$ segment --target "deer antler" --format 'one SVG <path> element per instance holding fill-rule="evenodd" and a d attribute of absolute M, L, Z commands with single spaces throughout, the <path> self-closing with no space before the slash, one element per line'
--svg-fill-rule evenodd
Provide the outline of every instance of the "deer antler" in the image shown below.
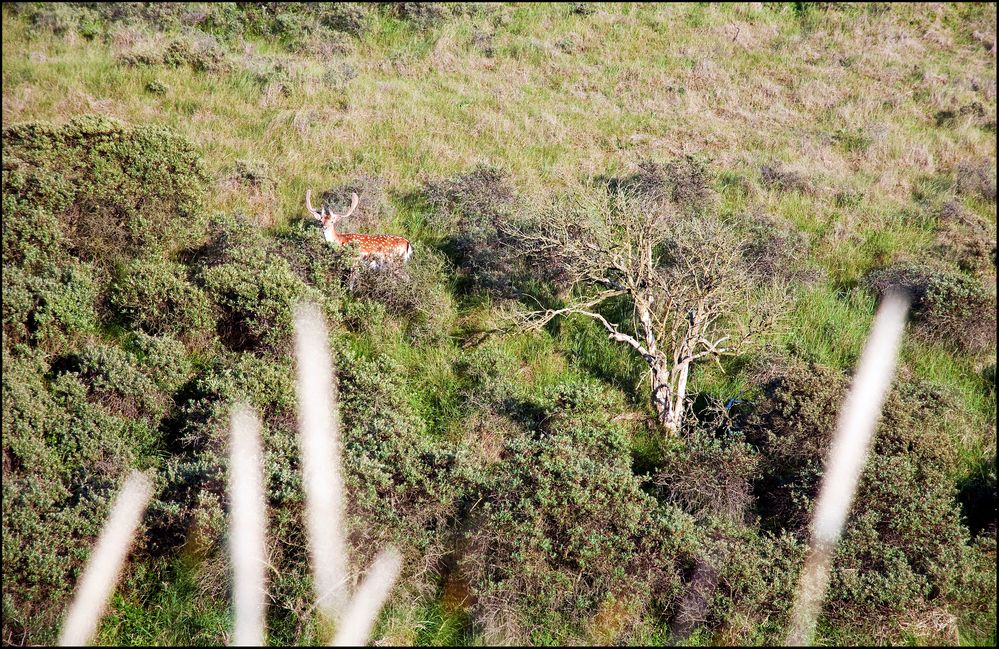
<path fill-rule="evenodd" d="M 339 218 L 345 218 L 350 216 L 359 204 L 359 198 L 356 193 L 352 193 L 352 200 L 350 208 L 347 212 Z"/>
<path fill-rule="evenodd" d="M 310 189 L 306 191 L 305 201 L 308 211 L 317 219 L 322 220 L 323 216 L 322 214 L 314 209 L 311 203 L 311 191 Z"/>

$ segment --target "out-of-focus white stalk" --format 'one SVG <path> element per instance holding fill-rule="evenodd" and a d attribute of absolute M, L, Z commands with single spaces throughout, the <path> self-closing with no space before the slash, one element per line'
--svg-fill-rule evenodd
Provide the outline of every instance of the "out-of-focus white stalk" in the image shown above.
<path fill-rule="evenodd" d="M 259 422 L 254 412 L 245 404 L 238 404 L 231 415 L 230 478 L 230 548 L 234 578 L 234 629 L 232 646 L 261 646 L 264 642 L 266 599 L 266 547 L 265 543 L 266 513 L 263 485 L 263 469 Z"/>
<path fill-rule="evenodd" d="M 339 431 L 336 394 L 333 383 L 333 372 L 327 337 L 327 330 L 320 309 L 314 303 L 295 307 L 295 330 L 298 385 L 299 435 L 311 560 L 319 609 L 335 621 L 340 618 L 347 600 L 347 568 L 345 535 L 343 524 L 343 488 L 340 466 Z"/>
<path fill-rule="evenodd" d="M 866 462 L 870 443 L 889 386 L 895 373 L 898 351 L 909 305 L 908 296 L 890 292 L 882 301 L 848 395 L 839 414 L 836 433 L 831 447 L 814 513 L 811 544 L 794 606 L 792 625 L 787 638 L 787 645 L 802 646 L 811 643 L 828 582 L 832 558 L 850 509 L 861 473 Z"/>
<path fill-rule="evenodd" d="M 64 646 L 81 646 L 89 644 L 106 607 L 109 598 L 117 582 L 121 568 L 130 548 L 135 533 L 152 493 L 152 484 L 149 478 L 134 470 L 129 476 L 114 502 L 111 513 L 77 586 L 76 594 L 60 634 L 59 645 Z"/>
<path fill-rule="evenodd" d="M 401 556 L 394 548 L 388 547 L 377 556 L 368 574 L 360 585 L 343 617 L 338 625 L 335 637 L 331 646 L 363 646 L 367 644 L 373 625 L 399 574 L 401 566 Z"/>

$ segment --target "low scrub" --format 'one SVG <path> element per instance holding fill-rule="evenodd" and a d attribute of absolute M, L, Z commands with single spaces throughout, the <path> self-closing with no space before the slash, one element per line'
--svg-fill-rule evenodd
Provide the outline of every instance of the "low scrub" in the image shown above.
<path fill-rule="evenodd" d="M 838 547 L 824 617 L 841 628 L 883 633 L 901 616 L 953 602 L 982 599 L 983 577 L 972 567 L 982 560 L 963 523 L 952 480 L 958 459 L 949 427 L 957 402 L 928 384 L 901 380 L 888 396 L 842 540 Z M 760 476 L 754 485 L 764 529 L 789 532 L 806 541 L 812 508 L 818 491 L 838 412 L 847 388 L 847 378 L 835 370 L 795 362 L 771 361 L 756 372 L 764 390 L 754 412 L 745 421 L 746 438 L 761 451 Z"/>
<path fill-rule="evenodd" d="M 32 228 L 22 220 L 34 221 L 39 210 L 51 211 L 53 217 L 46 217 L 47 232 L 28 239 L 27 244 L 36 248 L 45 242 L 62 242 L 73 256 L 105 266 L 120 258 L 167 256 L 198 241 L 205 231 L 200 209 L 208 182 L 202 160 L 190 143 L 167 128 L 156 126 L 132 126 L 106 117 L 78 117 L 61 126 L 38 122 L 12 125 L 3 129 L 4 181 L 4 224 L 5 258 L 27 260 L 35 257 L 16 234 Z M 8 201 L 6 196 L 9 190 L 18 198 Z"/>
<path fill-rule="evenodd" d="M 690 560 L 694 542 L 690 520 L 675 508 L 660 506 L 642 490 L 640 481 L 630 471 L 630 459 L 621 429 L 609 420 L 613 399 L 591 384 L 567 384 L 551 390 L 537 406 L 539 419 L 534 429 L 506 440 L 498 463 L 481 478 L 482 499 L 472 513 L 459 564 L 474 597 L 474 616 L 493 640 L 564 643 L 581 641 L 571 630 L 599 625 L 607 607 L 621 602 L 627 619 L 615 621 L 613 636 L 619 641 L 633 634 L 644 613 L 670 607 L 681 590 L 681 572 Z"/>
<path fill-rule="evenodd" d="M 984 350 L 994 346 L 996 322 L 996 294 L 985 287 L 980 280 L 966 275 L 912 262 L 900 262 L 888 267 L 874 271 L 867 276 L 866 282 L 880 296 L 890 289 L 902 290 L 912 297 L 912 318 L 917 332 L 924 337 L 958 345 L 971 350 Z"/>

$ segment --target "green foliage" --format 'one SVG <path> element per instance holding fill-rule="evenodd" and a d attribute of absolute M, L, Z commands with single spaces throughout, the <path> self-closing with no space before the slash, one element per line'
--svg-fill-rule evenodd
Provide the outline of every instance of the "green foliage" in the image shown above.
<path fill-rule="evenodd" d="M 203 234 L 200 206 L 208 180 L 200 157 L 188 142 L 167 128 L 156 126 L 128 126 L 122 122 L 105 117 L 82 116 L 60 126 L 37 122 L 6 126 L 3 131 L 4 181 L 4 260 L 30 260 L 43 251 L 37 239 L 31 247 L 14 243 L 18 234 L 30 230 L 39 210 L 51 210 L 58 221 L 59 234 L 55 235 L 56 220 L 44 218 L 45 234 L 38 237 L 51 249 L 52 242 L 62 239 L 72 255 L 105 266 L 119 257 L 152 257 L 170 254 L 197 241 Z M 14 192 L 18 198 L 7 201 L 7 191 Z M 55 175 L 62 181 L 51 183 Z"/>
<path fill-rule="evenodd" d="M 749 645 L 775 645 L 783 642 L 791 619 L 790 613 L 804 559 L 805 545 L 788 533 L 772 534 L 726 521 L 708 520 L 699 554 L 673 624 L 674 640 L 680 640 L 697 627 L 714 632 L 712 644 L 726 644 L 737 641 Z"/>
<path fill-rule="evenodd" d="M 345 350 L 336 354 L 339 382 L 344 458 L 351 506 L 370 529 L 367 533 L 391 540 L 413 554 L 410 568 L 419 573 L 419 567 L 430 564 L 445 548 L 447 532 L 454 524 L 462 485 L 455 474 L 457 464 L 456 449 L 445 443 L 438 445 L 422 434 L 422 425 L 404 399 L 406 389 L 399 367 L 385 357 L 367 360 Z M 359 560 L 366 562 L 373 558 L 373 547 L 357 548 Z"/>
<path fill-rule="evenodd" d="M 98 324 L 96 309 L 98 290 L 91 265 L 68 260 L 64 265 L 51 264 L 34 275 L 17 266 L 5 266 L 3 274 L 3 328 L 5 339 L 9 344 L 25 343 L 53 352 L 73 346 L 75 342 L 96 331 Z"/>
<path fill-rule="evenodd" d="M 983 350 L 995 346 L 996 310 L 996 296 L 994 290 L 988 290 L 980 280 L 963 274 L 938 269 L 928 265 L 911 262 L 900 262 L 889 267 L 872 272 L 866 280 L 871 288 L 881 294 L 892 288 L 906 291 L 913 300 L 912 313 L 919 332 L 929 338 L 959 345 L 972 350 Z"/>
<path fill-rule="evenodd" d="M 150 379 L 154 381 L 158 387 L 166 393 L 171 394 L 180 388 L 190 377 L 193 371 L 193 367 L 184 345 L 179 341 L 168 336 L 156 336 L 148 335 L 142 332 L 136 332 L 133 338 L 133 343 L 138 361 L 144 368 Z"/>
<path fill-rule="evenodd" d="M 640 162 L 636 173 L 619 179 L 611 179 L 610 185 L 611 189 L 618 189 L 633 193 L 659 204 L 669 204 L 678 206 L 686 210 L 697 212 L 710 202 L 711 191 L 710 184 L 711 178 L 705 161 L 694 156 L 689 155 L 684 157 L 666 161 L 645 159 Z"/>
<path fill-rule="evenodd" d="M 680 588 L 680 573 L 692 549 L 692 521 L 674 508 L 661 507 L 641 490 L 641 481 L 630 472 L 630 459 L 621 429 L 610 422 L 610 407 L 616 405 L 607 394 L 592 384 L 563 384 L 548 392 L 538 406 L 537 429 L 506 440 L 501 462 L 482 478 L 482 501 L 473 512 L 459 564 L 471 587 L 477 621 L 510 640 L 569 642 L 573 636 L 562 635 L 597 616 L 607 598 L 625 601 L 639 614 L 649 606 L 669 607 Z M 618 632 L 626 638 L 638 619 L 631 619 Z"/>
<path fill-rule="evenodd" d="M 352 294 L 357 298 L 376 301 L 384 306 L 387 313 L 408 320 L 407 332 L 412 339 L 426 343 L 437 343 L 446 337 L 454 321 L 454 309 L 445 278 L 446 261 L 431 250 L 420 250 L 408 265 L 394 265 L 373 269 L 362 266 L 355 271 Z"/>
<path fill-rule="evenodd" d="M 199 281 L 211 301 L 219 308 L 218 333 L 223 343 L 231 349 L 238 351 L 257 349 L 276 351 L 287 351 L 292 331 L 292 308 L 299 301 L 317 297 L 315 291 L 306 285 L 293 271 L 285 259 L 267 250 L 259 236 L 242 232 L 249 227 L 237 219 L 222 219 L 213 223 L 213 237 L 206 250 L 210 251 L 199 274 Z"/>
<path fill-rule="evenodd" d="M 957 405 L 945 394 L 929 385 L 903 381 L 889 394 L 843 538 L 837 549 L 825 616 L 841 628 L 890 629 L 889 620 L 948 601 L 960 601 L 978 587 L 970 565 L 979 560 L 963 523 L 950 477 L 958 460 L 946 425 Z M 839 373 L 819 366 L 773 361 L 759 370 L 764 392 L 756 410 L 746 419 L 746 437 L 761 450 L 761 476 L 755 484 L 764 526 L 805 537 L 834 428 L 836 414 L 845 394 L 847 379 Z"/>
<path fill-rule="evenodd" d="M 268 639 L 275 644 L 322 643 L 306 557 L 289 315 L 295 299 L 319 300 L 329 321 L 338 375 L 354 570 L 360 572 L 386 541 L 403 548 L 405 570 L 375 643 L 777 644 L 783 641 L 823 458 L 846 381 L 866 338 L 882 278 L 922 290 L 903 349 L 903 362 L 837 563 L 820 643 L 995 643 L 994 278 L 995 271 L 994 4 L 947 5 L 932 13 L 896 4 L 769 3 L 735 8 L 699 3 L 672 15 L 651 4 L 488 5 L 484 3 L 7 3 L 4 15 L 3 246 L 3 640 L 9 644 L 50 644 L 121 477 L 133 468 L 155 468 L 156 493 L 96 643 L 222 644 L 231 625 L 231 577 L 226 545 L 228 419 L 233 402 L 247 400 L 262 414 L 270 541 Z M 562 279 L 549 259 L 520 259 L 507 248 L 509 227 L 531 227 L 534 205 L 581 193 L 597 172 L 638 164 L 608 183 L 697 212 L 721 188 L 724 221 L 748 241 L 741 251 L 754 280 L 804 284 L 777 345 L 798 358 L 835 367 L 787 365 L 745 356 L 691 377 L 692 396 L 717 382 L 761 389 L 751 417 L 738 405 L 726 433 L 706 433 L 711 421 L 666 444 L 644 429 L 640 404 L 591 381 L 633 392 L 645 378 L 594 322 L 566 320 L 553 336 L 478 337 L 497 323 L 494 299 L 558 293 Z M 312 223 L 297 223 L 303 189 L 318 182 L 339 205 L 357 190 L 362 204 L 345 226 L 371 232 L 406 230 L 417 251 L 409 266 L 371 272 L 357 266 L 356 250 L 328 247 Z M 911 258 L 937 257 L 963 271 L 880 269 L 856 283 L 903 252 Z M 175 127 L 129 125 L 102 117 L 72 117 L 81 109 Z M 644 158 L 652 150 L 697 153 L 674 161 Z M 208 219 L 204 204 L 231 214 Z"/>
<path fill-rule="evenodd" d="M 62 618 L 72 584 L 107 514 L 109 502 L 122 476 L 131 468 L 143 466 L 140 458 L 148 457 L 156 441 L 152 423 L 162 408 L 163 396 L 134 363 L 132 358 L 114 348 L 93 347 L 66 364 L 77 371 L 54 371 L 38 357 L 9 355 L 5 346 L 3 364 L 4 491 L 3 496 L 4 605 L 6 633 L 53 641 L 58 619 Z"/>
<path fill-rule="evenodd" d="M 109 289 L 108 301 L 115 314 L 137 330 L 153 335 L 165 334 L 174 335 L 198 335 L 214 327 L 214 320 L 208 299 L 202 290 L 189 282 L 183 265 L 159 260 L 136 260 L 128 263 L 118 270 L 116 279 L 112 283 Z"/>
<path fill-rule="evenodd" d="M 163 82 L 154 79 L 148 82 L 145 87 L 145 90 L 150 93 L 156 95 L 165 95 L 170 88 Z"/>

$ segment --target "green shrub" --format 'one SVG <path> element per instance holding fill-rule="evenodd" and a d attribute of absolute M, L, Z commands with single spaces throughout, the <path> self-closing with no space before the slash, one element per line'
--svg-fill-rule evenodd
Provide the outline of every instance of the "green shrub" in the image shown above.
<path fill-rule="evenodd" d="M 333 30 L 355 36 L 363 34 L 368 28 L 370 21 L 370 14 L 367 3 L 341 2 L 334 3 L 317 3 L 316 11 L 320 23 Z"/>
<path fill-rule="evenodd" d="M 455 316 L 453 303 L 447 289 L 445 277 L 445 261 L 429 249 L 420 249 L 408 265 L 396 264 L 374 269 L 362 265 L 355 270 L 352 293 L 359 298 L 378 302 L 384 305 L 388 314 L 408 320 L 407 332 L 412 339 L 424 342 L 440 341 L 448 335 Z"/>
<path fill-rule="evenodd" d="M 389 14 L 398 18 L 409 21 L 421 29 L 434 27 L 448 20 L 452 14 L 452 8 L 450 3 L 438 2 L 381 2 L 382 7 L 386 9 Z"/>
<path fill-rule="evenodd" d="M 145 86 L 145 90 L 151 94 L 160 95 L 165 95 L 170 88 L 164 83 L 158 80 L 150 80 Z"/>
<path fill-rule="evenodd" d="M 937 249 L 944 259 L 956 263 L 963 271 L 988 276 L 989 272 L 995 273 L 996 263 L 996 243 L 995 230 L 986 221 L 955 201 L 948 201 L 941 208 L 938 216 L 937 237 Z"/>
<path fill-rule="evenodd" d="M 199 283 L 219 310 L 217 330 L 222 343 L 235 351 L 252 350 L 288 351 L 292 332 L 292 309 L 295 304 L 306 299 L 319 300 L 320 296 L 297 276 L 284 258 L 267 250 L 259 232 L 243 226 L 244 219 L 217 218 L 212 221 L 210 242 L 197 253 L 195 262 L 200 268 Z"/>
<path fill-rule="evenodd" d="M 821 277 L 821 272 L 814 265 L 809 263 L 810 247 L 807 235 L 796 228 L 790 223 L 766 214 L 752 214 L 746 217 L 746 237 L 741 247 L 747 268 L 760 283 L 769 283 L 775 280 L 792 283 L 813 283 Z"/>
<path fill-rule="evenodd" d="M 60 217 L 71 204 L 73 193 L 72 186 L 58 173 L 32 169 L 30 164 L 12 154 L 8 159 L 5 147 L 2 177 L 3 201 L 3 262 L 5 268 L 15 264 L 33 268 L 49 264 L 58 258 L 66 255 L 64 250 L 66 231 L 66 226 Z"/>
<path fill-rule="evenodd" d="M 167 66 L 176 67 L 188 66 L 199 72 L 220 72 L 229 70 L 231 65 L 226 56 L 225 52 L 216 40 L 207 34 L 173 39 L 167 46 L 162 55 L 162 63 Z"/>
<path fill-rule="evenodd" d="M 157 440 L 148 419 L 123 418 L 109 413 L 116 405 L 92 402 L 90 386 L 119 395 L 119 386 L 139 401 L 149 397 L 133 393 L 150 387 L 127 360 L 112 352 L 103 358 L 99 350 L 89 355 L 85 374 L 52 369 L 38 357 L 10 355 L 4 347 L 2 382 L 4 477 L 3 481 L 4 629 L 8 638 L 19 636 L 34 642 L 53 642 L 59 619 L 64 615 L 72 587 L 107 515 L 110 500 L 127 470 L 142 466 L 141 458 L 148 457 Z"/>
<path fill-rule="evenodd" d="M 82 27 L 92 25 L 97 16 L 91 9 L 80 5 L 84 3 L 25 3 L 26 15 L 32 26 L 40 30 L 46 30 L 60 36 Z"/>
<path fill-rule="evenodd" d="M 150 260 L 137 260 L 123 266 L 110 286 L 108 301 L 115 314 L 123 319 L 133 327 L 148 334 L 198 335 L 211 330 L 214 320 L 208 299 L 201 289 L 187 281 L 184 266 L 170 262 Z"/>
<path fill-rule="evenodd" d="M 8 181 L 6 166 L 4 173 L 4 227 L 7 232 L 7 218 L 32 220 L 31 208 L 56 210 L 62 238 L 73 255 L 106 266 L 119 257 L 167 255 L 197 242 L 204 234 L 200 207 L 208 181 L 201 159 L 188 141 L 166 128 L 157 126 L 130 126 L 106 117 L 82 116 L 60 126 L 37 122 L 10 125 L 3 129 L 3 156 L 18 159 L 16 172 L 24 177 Z M 21 196 L 9 202 L 6 196 L 9 187 Z M 54 175 L 63 178 L 60 183 L 48 184 Z M 9 254 L 5 236 L 5 263 Z M 25 229 L 14 225 L 13 234 Z"/>
<path fill-rule="evenodd" d="M 167 395 L 161 392 L 156 384 L 137 363 L 133 355 L 117 346 L 97 345 L 87 345 L 75 359 L 75 371 L 87 386 L 90 400 L 100 404 L 105 410 L 132 420 L 143 416 L 154 426 L 165 412 L 167 405 Z"/>
<path fill-rule="evenodd" d="M 54 265 L 46 267 L 37 274 L 31 274 L 16 266 L 5 267 L 3 274 L 3 328 L 5 339 L 11 344 L 24 343 L 53 353 L 63 352 L 84 337 L 95 332 L 98 326 L 96 311 L 98 289 L 91 266 L 75 262 L 69 262 L 60 266 Z"/>
<path fill-rule="evenodd" d="M 131 345 L 135 350 L 137 358 L 147 374 L 163 392 L 171 394 L 178 390 L 192 375 L 193 367 L 183 343 L 168 336 L 153 336 L 138 332 L 133 335 Z"/>
<path fill-rule="evenodd" d="M 900 262 L 886 268 L 874 271 L 865 279 L 868 285 L 880 295 L 893 288 L 906 291 L 912 297 L 912 318 L 919 333 L 928 338 L 954 343 L 971 350 L 983 350 L 994 346 L 996 323 L 996 292 L 988 290 L 979 279 L 913 262 Z"/>
<path fill-rule="evenodd" d="M 730 522 L 707 519 L 695 564 L 686 585 L 686 591 L 677 606 L 671 629 L 673 642 L 682 642 L 695 632 L 709 631 L 710 644 L 774 645 L 783 642 L 790 620 L 790 613 L 805 553 L 805 545 L 786 532 L 775 535 Z"/>
<path fill-rule="evenodd" d="M 406 400 L 402 368 L 386 357 L 365 360 L 346 350 L 334 352 L 339 384 L 342 439 L 350 507 L 356 524 L 367 529 L 367 534 L 397 544 L 411 558 L 406 570 L 420 575 L 424 568 L 438 568 L 437 559 L 445 552 L 456 522 L 459 501 L 465 486 L 457 476 L 458 460 L 455 449 L 445 443 L 435 443 L 424 434 L 423 426 Z M 354 549 L 360 565 L 367 565 L 380 542 Z"/>
<path fill-rule="evenodd" d="M 101 521 L 108 514 L 109 493 L 93 493 L 73 494 L 62 482 L 27 473 L 5 475 L 3 482 L 4 629 L 9 638 L 22 638 L 41 643 L 56 643 L 55 632 L 69 602 L 75 577 L 100 529 Z"/>
<path fill-rule="evenodd" d="M 867 630 L 892 628 L 891 621 L 908 612 L 965 598 L 974 581 L 968 565 L 976 560 L 967 528 L 963 525 L 952 478 L 958 460 L 948 428 L 958 402 L 929 385 L 901 380 L 888 396 L 842 540 L 838 546 L 824 615 L 830 622 L 844 628 Z M 760 449 L 761 478 L 755 484 L 764 528 L 789 531 L 804 541 L 839 409 L 847 386 L 846 377 L 830 369 L 797 363 L 773 362 L 759 374 L 764 392 L 754 413 L 746 419 L 746 438 Z"/>
<path fill-rule="evenodd" d="M 762 165 L 760 169 L 761 179 L 764 186 L 786 192 L 794 191 L 801 192 L 806 192 L 811 189 L 809 183 L 798 173 L 792 170 L 787 169 L 778 163 Z"/>
<path fill-rule="evenodd" d="M 632 474 L 623 430 L 609 422 L 612 397 L 589 383 L 556 386 L 537 405 L 536 430 L 508 439 L 493 470 L 480 478 L 481 495 L 464 538 L 459 567 L 471 587 L 476 622 L 510 640 L 562 642 L 574 640 L 569 630 L 601 618 L 601 611 L 612 601 L 627 602 L 630 619 L 613 634 L 626 639 L 643 611 L 669 608 L 680 590 L 680 574 L 693 553 L 695 540 L 690 519 L 675 509 L 660 506 L 641 490 L 641 481 Z"/>

